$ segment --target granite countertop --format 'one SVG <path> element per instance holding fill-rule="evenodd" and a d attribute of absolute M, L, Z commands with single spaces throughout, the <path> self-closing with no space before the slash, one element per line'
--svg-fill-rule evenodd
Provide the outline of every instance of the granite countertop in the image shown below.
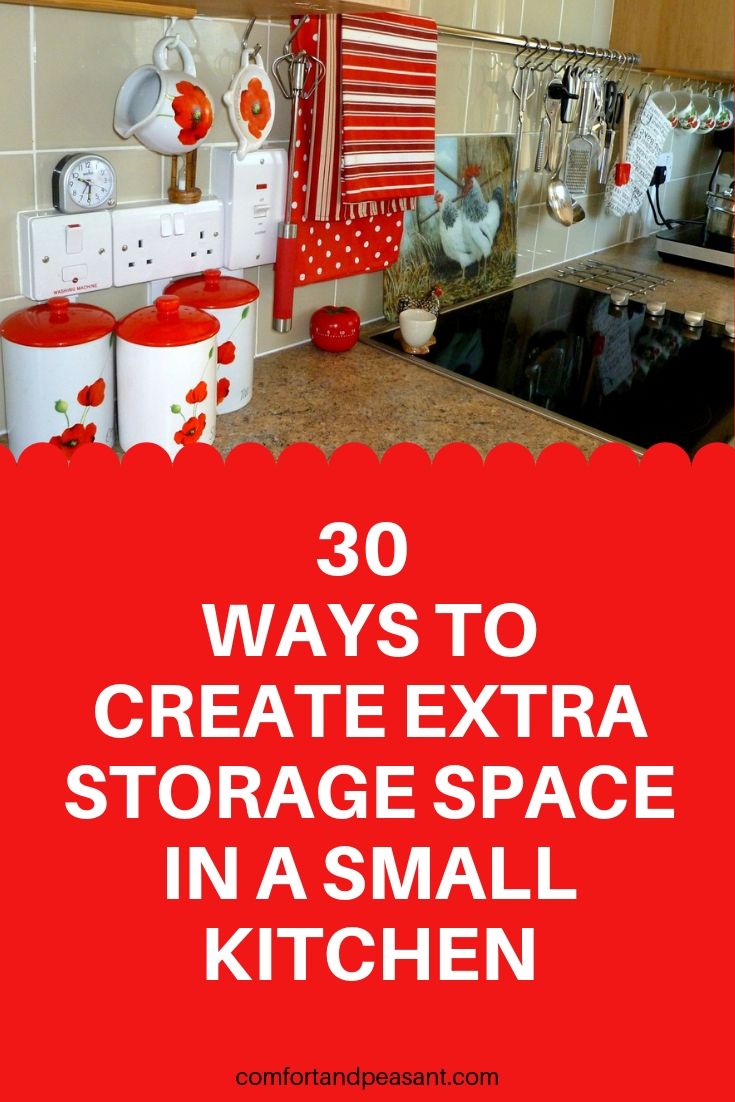
<path fill-rule="evenodd" d="M 257 359 L 252 402 L 244 409 L 218 418 L 216 445 L 224 455 L 244 440 L 264 444 L 276 455 L 290 444 L 307 441 L 320 447 L 328 455 L 344 442 L 359 441 L 381 454 L 394 444 L 408 441 L 421 445 L 432 455 L 445 444 L 460 441 L 473 445 L 483 455 L 499 443 L 511 441 L 525 445 L 535 456 L 552 442 L 570 442 L 588 456 L 600 443 L 600 438 L 553 421 L 533 411 L 520 407 L 362 343 L 346 353 L 335 355 L 321 351 L 308 344 Z M 590 257 L 675 280 L 660 293 L 672 310 L 704 309 L 709 319 L 725 322 L 733 317 L 733 282 L 730 276 L 658 261 L 652 239 L 643 239 Z M 554 273 L 553 269 L 517 279 L 518 286 Z"/>

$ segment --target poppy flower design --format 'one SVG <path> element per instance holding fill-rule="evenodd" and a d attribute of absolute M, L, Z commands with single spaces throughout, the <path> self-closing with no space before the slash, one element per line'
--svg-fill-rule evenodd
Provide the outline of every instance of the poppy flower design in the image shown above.
<path fill-rule="evenodd" d="M 77 395 L 77 400 L 80 405 L 88 407 L 97 407 L 103 403 L 105 395 L 105 383 L 103 379 L 99 378 L 93 383 L 82 388 Z"/>
<path fill-rule="evenodd" d="M 81 445 L 94 443 L 98 427 L 93 423 L 85 423 L 91 407 L 98 407 L 104 402 L 106 382 L 100 377 L 92 383 L 82 387 L 77 396 L 77 402 L 82 408 L 81 415 L 76 423 L 72 424 L 69 415 L 69 402 L 62 398 L 57 399 L 54 405 L 55 411 L 63 416 L 67 426 L 60 435 L 54 436 L 50 439 L 50 443 L 66 451 L 68 456 Z"/>
<path fill-rule="evenodd" d="M 184 446 L 189 446 L 195 444 L 200 438 L 206 425 L 206 415 L 202 413 L 197 416 L 192 417 L 185 421 L 180 430 L 175 433 L 174 439 L 177 444 Z"/>
<path fill-rule="evenodd" d="M 178 137 L 182 145 L 189 146 L 195 145 L 205 137 L 213 123 L 213 111 L 210 101 L 202 89 L 188 81 L 177 82 L 176 88 L 180 95 L 173 99 L 172 106 L 176 123 L 181 129 Z"/>
<path fill-rule="evenodd" d="M 218 347 L 217 356 L 217 361 L 219 364 L 228 365 L 234 362 L 236 351 L 236 345 L 231 341 L 226 341 Z"/>
<path fill-rule="evenodd" d="M 79 447 L 84 445 L 93 443 L 95 439 L 97 429 L 95 424 L 90 423 L 85 426 L 80 422 L 65 429 L 59 436 L 55 436 L 50 439 L 50 443 L 66 451 L 70 454 Z"/>
<path fill-rule="evenodd" d="M 228 395 L 230 391 L 230 380 L 225 377 L 221 377 L 217 382 L 217 404 L 219 405 Z"/>
<path fill-rule="evenodd" d="M 247 89 L 240 95 L 240 114 L 248 129 L 255 139 L 260 138 L 271 117 L 271 107 L 269 97 L 259 78 L 255 77 L 248 82 Z"/>
<path fill-rule="evenodd" d="M 205 381 L 201 380 L 196 386 L 188 391 L 186 397 L 186 402 L 192 405 L 195 405 L 205 400 L 208 393 L 207 385 Z"/>

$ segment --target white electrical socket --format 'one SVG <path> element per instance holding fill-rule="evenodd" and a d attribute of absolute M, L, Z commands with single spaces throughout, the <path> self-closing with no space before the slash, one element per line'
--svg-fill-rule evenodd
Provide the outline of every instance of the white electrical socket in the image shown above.
<path fill-rule="evenodd" d="M 276 256 L 278 225 L 283 217 L 286 191 L 287 169 L 287 154 L 284 148 L 262 148 L 247 154 L 241 159 L 230 148 L 214 147 L 211 157 L 211 188 L 225 202 L 225 226 L 224 263 L 230 270 L 274 263 Z"/>
<path fill-rule="evenodd" d="M 188 205 L 164 203 L 119 207 L 112 211 L 113 281 L 116 287 L 162 279 L 167 279 L 222 265 L 224 233 L 223 203 L 216 198 Z"/>
<path fill-rule="evenodd" d="M 111 287 L 113 282 L 112 259 L 112 225 L 109 211 L 88 212 L 76 214 L 61 214 L 56 211 L 24 213 L 18 214 L 18 232 L 21 286 L 21 292 L 27 298 L 38 301 L 61 295 L 68 296 Z"/>
<path fill-rule="evenodd" d="M 657 166 L 665 169 L 666 173 L 666 182 L 668 182 L 672 179 L 673 169 L 673 151 L 668 151 L 666 152 L 662 152 L 658 155 Z"/>

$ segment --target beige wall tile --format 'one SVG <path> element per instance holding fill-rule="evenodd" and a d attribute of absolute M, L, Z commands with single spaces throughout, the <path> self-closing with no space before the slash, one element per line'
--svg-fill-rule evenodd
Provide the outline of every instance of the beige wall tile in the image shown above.
<path fill-rule="evenodd" d="M 675 131 L 672 138 L 673 166 L 673 179 L 678 179 L 696 174 L 702 156 L 703 146 L 708 139 L 696 133 Z"/>
<path fill-rule="evenodd" d="M 536 242 L 534 268 L 539 269 L 559 262 L 564 259 L 566 252 L 569 230 L 551 217 L 544 206 L 540 208 L 540 212 Z"/>
<path fill-rule="evenodd" d="M 594 0 L 594 18 L 592 26 L 590 45 L 605 47 L 610 46 L 610 34 L 613 14 L 614 0 Z M 577 4 L 581 0 L 575 0 Z"/>
<path fill-rule="evenodd" d="M 519 206 L 529 206 L 545 202 L 546 188 L 548 180 L 548 175 L 542 172 L 535 172 L 535 162 L 539 138 L 539 134 L 525 132 L 522 139 L 519 163 L 519 185 L 518 200 Z"/>
<path fill-rule="evenodd" d="M 562 0 L 524 0 L 522 28 L 522 33 L 530 37 L 548 38 L 553 41 L 558 40 L 560 36 L 559 30 L 562 10 Z M 572 0 L 574 8 L 587 3 L 587 0 Z"/>
<path fill-rule="evenodd" d="M 358 312 L 363 324 L 369 321 L 378 319 L 383 316 L 383 273 L 372 273 L 352 277 L 338 281 L 336 285 L 336 304 L 350 306 Z"/>
<path fill-rule="evenodd" d="M 122 83 L 131 72 L 141 65 L 151 63 L 153 46 L 162 34 L 163 21 L 39 7 L 35 12 L 36 40 L 35 78 L 36 84 L 36 123 L 37 145 L 39 149 L 87 149 L 125 144 L 114 132 L 112 125 L 115 101 Z"/>
<path fill-rule="evenodd" d="M 509 133 L 515 130 L 517 115 L 517 104 L 510 90 L 515 72 L 507 54 L 476 47 L 473 52 L 467 132 L 474 134 Z"/>
<path fill-rule="evenodd" d="M 464 128 L 472 51 L 470 47 L 445 45 L 440 42 L 438 58 L 437 99 L 437 134 L 464 134 Z"/>
<path fill-rule="evenodd" d="M 0 150 L 25 150 L 32 145 L 32 131 L 30 81 L 30 10 L 24 6 L 0 4 L 0 24 L 2 28 L 3 60 L 0 66 L 0 101 L 4 106 L 2 122 L 0 129 Z"/>
<path fill-rule="evenodd" d="M 451 4 L 443 0 L 421 0 L 421 15 L 434 20 L 439 24 L 463 27 L 472 27 L 472 19 L 474 7 L 474 0 L 451 0 Z"/>
<path fill-rule="evenodd" d="M 595 249 L 595 234 L 596 224 L 594 219 L 589 213 L 584 220 L 575 224 L 567 229 L 567 246 L 564 260 L 570 260 L 578 257 L 587 255 Z M 586 198 L 583 202 L 586 210 L 590 206 Z"/>
<path fill-rule="evenodd" d="M 0 169 L 3 175 L 2 190 L 2 204 L 0 211 L 0 299 L 20 294 L 17 255 L 16 215 L 18 211 L 33 209 L 33 157 L 29 154 L 7 155 L 0 158 Z"/>
<path fill-rule="evenodd" d="M 162 199 L 161 174 L 162 158 L 157 155 L 138 146 L 111 152 L 103 154 L 113 165 L 117 174 L 118 202 L 123 203 L 151 200 L 158 200 Z M 53 169 L 63 154 L 46 152 L 38 154 L 36 160 L 36 175 L 38 202 L 38 209 L 43 210 L 52 208 L 52 192 L 51 183 Z"/>
<path fill-rule="evenodd" d="M 484 31 L 515 35 L 520 33 L 521 27 L 523 5 L 522 0 L 477 0 L 475 14 L 474 26 Z"/>
<path fill-rule="evenodd" d="M 538 206 L 520 208 L 518 213 L 517 234 L 517 272 L 519 276 L 529 273 L 534 269 L 535 259 L 535 249 L 539 218 L 542 209 Z"/>
<path fill-rule="evenodd" d="M 588 45 L 602 45 L 594 40 L 594 25 L 595 5 L 594 0 L 564 0 L 561 21 L 559 37 L 564 42 L 582 43 Z"/>
<path fill-rule="evenodd" d="M 261 296 L 257 322 L 257 347 L 259 355 L 268 352 L 309 339 L 309 325 L 311 316 L 315 310 L 326 304 L 333 304 L 335 300 L 335 283 L 331 281 L 296 288 L 294 298 L 293 326 L 289 333 L 281 334 L 275 332 L 272 327 L 273 267 L 269 265 L 260 268 L 260 288 Z"/>

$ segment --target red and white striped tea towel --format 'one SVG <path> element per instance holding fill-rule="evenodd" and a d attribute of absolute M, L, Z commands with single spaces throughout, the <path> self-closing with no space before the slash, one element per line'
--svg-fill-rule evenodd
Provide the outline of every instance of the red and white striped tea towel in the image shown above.
<path fill-rule="evenodd" d="M 436 22 L 413 15 L 380 13 L 372 15 L 345 15 L 341 17 L 342 125 L 342 154 L 341 195 L 344 217 L 358 217 L 410 209 L 416 197 L 434 195 L 437 40 Z"/>
<path fill-rule="evenodd" d="M 329 81 L 325 79 L 310 99 L 303 102 L 299 110 L 296 142 L 292 217 L 298 224 L 299 247 L 295 261 L 294 280 L 296 286 L 384 270 L 398 259 L 404 216 L 402 212 L 354 219 L 329 215 L 339 197 L 339 146 L 331 142 L 326 120 L 335 103 Z M 310 17 L 296 38 L 294 50 L 305 49 L 327 63 L 327 59 L 336 41 L 336 24 L 333 16 Z M 317 182 L 326 186 L 317 193 L 315 186 Z M 328 171 L 332 184 L 326 185 Z M 316 115 L 324 115 L 324 121 L 317 119 Z"/>

